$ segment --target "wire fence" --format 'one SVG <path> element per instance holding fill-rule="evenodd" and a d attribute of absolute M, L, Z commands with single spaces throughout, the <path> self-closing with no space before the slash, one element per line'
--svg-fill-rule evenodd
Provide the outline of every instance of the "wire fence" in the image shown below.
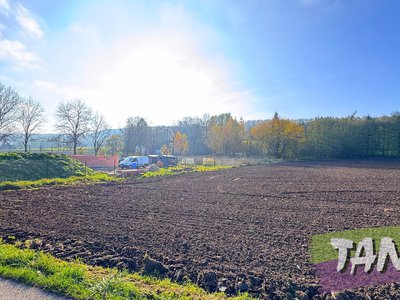
<path fill-rule="evenodd" d="M 73 150 L 69 148 L 59 147 L 46 147 L 40 148 L 42 147 L 38 148 L 29 148 L 28 151 L 30 153 L 45 153 L 60 154 L 71 155 L 73 152 Z M 94 155 L 94 151 L 93 148 L 89 147 L 80 147 L 78 148 L 77 149 L 77 155 Z M 16 152 L 18 153 L 25 152 L 25 150 L 21 148 L 0 148 L 0 153 L 11 152 Z"/>
<path fill-rule="evenodd" d="M 180 156 L 178 159 L 179 163 L 185 165 L 203 165 L 214 166 L 218 165 L 227 166 L 233 166 L 254 165 L 261 164 L 265 162 L 265 158 L 247 157 L 239 157 L 217 156 Z"/>
<path fill-rule="evenodd" d="M 0 157 L 0 182 L 5 181 L 17 181 L 22 180 L 29 181 L 47 178 L 66 178 L 72 176 L 83 176 L 90 175 L 94 172 L 84 163 L 81 164 L 64 156 L 49 155 L 36 153 L 22 154 L 13 152 L 8 154 L 2 154 Z"/>

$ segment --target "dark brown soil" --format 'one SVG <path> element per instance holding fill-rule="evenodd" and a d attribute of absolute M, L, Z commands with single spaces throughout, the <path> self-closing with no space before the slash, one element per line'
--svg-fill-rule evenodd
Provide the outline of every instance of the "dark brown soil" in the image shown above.
<path fill-rule="evenodd" d="M 309 261 L 310 237 L 315 234 L 355 228 L 400 225 L 400 161 L 384 161 L 366 162 L 342 161 L 317 163 L 298 163 L 264 166 L 243 167 L 223 171 L 180 175 L 158 179 L 134 180 L 123 183 L 74 187 L 54 188 L 0 193 L 0 236 L 14 235 L 20 240 L 39 238 L 33 246 L 65 259 L 79 257 L 91 264 L 118 267 L 170 277 L 178 281 L 191 280 L 209 290 L 224 290 L 229 294 L 246 291 L 263 298 L 329 298 L 333 295 L 319 295 L 318 282 Z M 397 284 L 353 290 L 340 295 L 352 298 L 400 298 Z"/>

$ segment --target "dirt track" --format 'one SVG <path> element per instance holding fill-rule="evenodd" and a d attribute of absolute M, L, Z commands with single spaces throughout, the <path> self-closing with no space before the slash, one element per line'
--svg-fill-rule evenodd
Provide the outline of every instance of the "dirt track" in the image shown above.
<path fill-rule="evenodd" d="M 89 263 L 110 266 L 127 267 L 135 272 L 152 267 L 178 281 L 188 278 L 209 290 L 221 289 L 229 293 L 246 290 L 263 298 L 302 297 L 320 297 L 314 272 L 308 262 L 309 241 L 313 234 L 364 227 L 400 225 L 400 162 L 388 161 L 362 163 L 356 162 L 302 163 L 238 168 L 224 171 L 192 174 L 159 179 L 137 180 L 124 183 L 80 187 L 52 188 L 30 191 L 0 192 L 0 236 L 14 235 L 21 240 L 40 237 L 37 247 L 49 251 L 61 258 L 81 257 Z M 377 297 L 400 297 L 397 284 L 372 288 L 365 288 L 346 293 L 351 299 L 357 295 Z M 152 260 L 144 260 L 146 253 Z"/>

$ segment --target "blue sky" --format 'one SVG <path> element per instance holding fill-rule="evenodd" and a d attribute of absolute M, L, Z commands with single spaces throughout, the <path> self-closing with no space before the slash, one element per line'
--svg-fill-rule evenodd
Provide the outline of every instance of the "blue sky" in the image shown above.
<path fill-rule="evenodd" d="M 83 98 L 90 106 L 104 114 L 114 127 L 122 125 L 128 116 L 142 115 L 152 124 L 169 124 L 185 116 L 199 116 L 207 112 L 212 114 L 230 111 L 233 115 L 247 119 L 262 119 L 271 117 L 275 111 L 288 118 L 308 118 L 318 116 L 345 116 L 357 111 L 358 115 L 381 115 L 400 110 L 400 0 L 324 0 L 174 1 L 88 0 L 84 1 L 20 0 L 0 0 L 0 81 L 19 90 L 21 95 L 30 96 L 42 102 L 49 116 L 48 130 L 52 128 L 54 111 L 58 103 L 75 98 Z"/>

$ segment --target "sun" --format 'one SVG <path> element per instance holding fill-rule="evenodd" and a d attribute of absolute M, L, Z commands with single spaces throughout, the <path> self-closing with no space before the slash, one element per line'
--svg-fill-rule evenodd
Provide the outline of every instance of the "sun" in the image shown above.
<path fill-rule="evenodd" d="M 132 52 L 120 61 L 114 72 L 107 80 L 108 92 L 125 103 L 124 107 L 133 111 L 158 120 L 163 119 L 171 119 L 171 115 L 180 115 L 183 109 L 186 115 L 196 114 L 201 106 L 208 101 L 213 85 L 212 75 L 194 64 L 192 62 L 162 50 L 150 47 L 146 47 Z M 165 113 L 167 106 L 170 115 L 166 118 Z M 140 104 L 145 105 L 148 109 L 144 109 Z"/>
<path fill-rule="evenodd" d="M 143 117 L 152 125 L 170 125 L 180 120 L 184 117 L 201 117 L 205 114 L 215 114 L 230 112 L 234 115 L 239 116 L 245 112 L 248 106 L 246 95 L 232 87 L 232 73 L 229 64 L 211 58 L 189 43 L 178 42 L 175 44 L 162 39 L 146 39 L 135 42 L 131 41 L 116 44 L 113 49 L 93 59 L 93 63 L 88 65 L 87 81 L 94 83 L 87 89 L 88 93 L 84 94 L 84 99 L 97 110 L 107 114 L 109 122 L 118 127 L 123 127 L 128 117 L 135 116 Z"/>

